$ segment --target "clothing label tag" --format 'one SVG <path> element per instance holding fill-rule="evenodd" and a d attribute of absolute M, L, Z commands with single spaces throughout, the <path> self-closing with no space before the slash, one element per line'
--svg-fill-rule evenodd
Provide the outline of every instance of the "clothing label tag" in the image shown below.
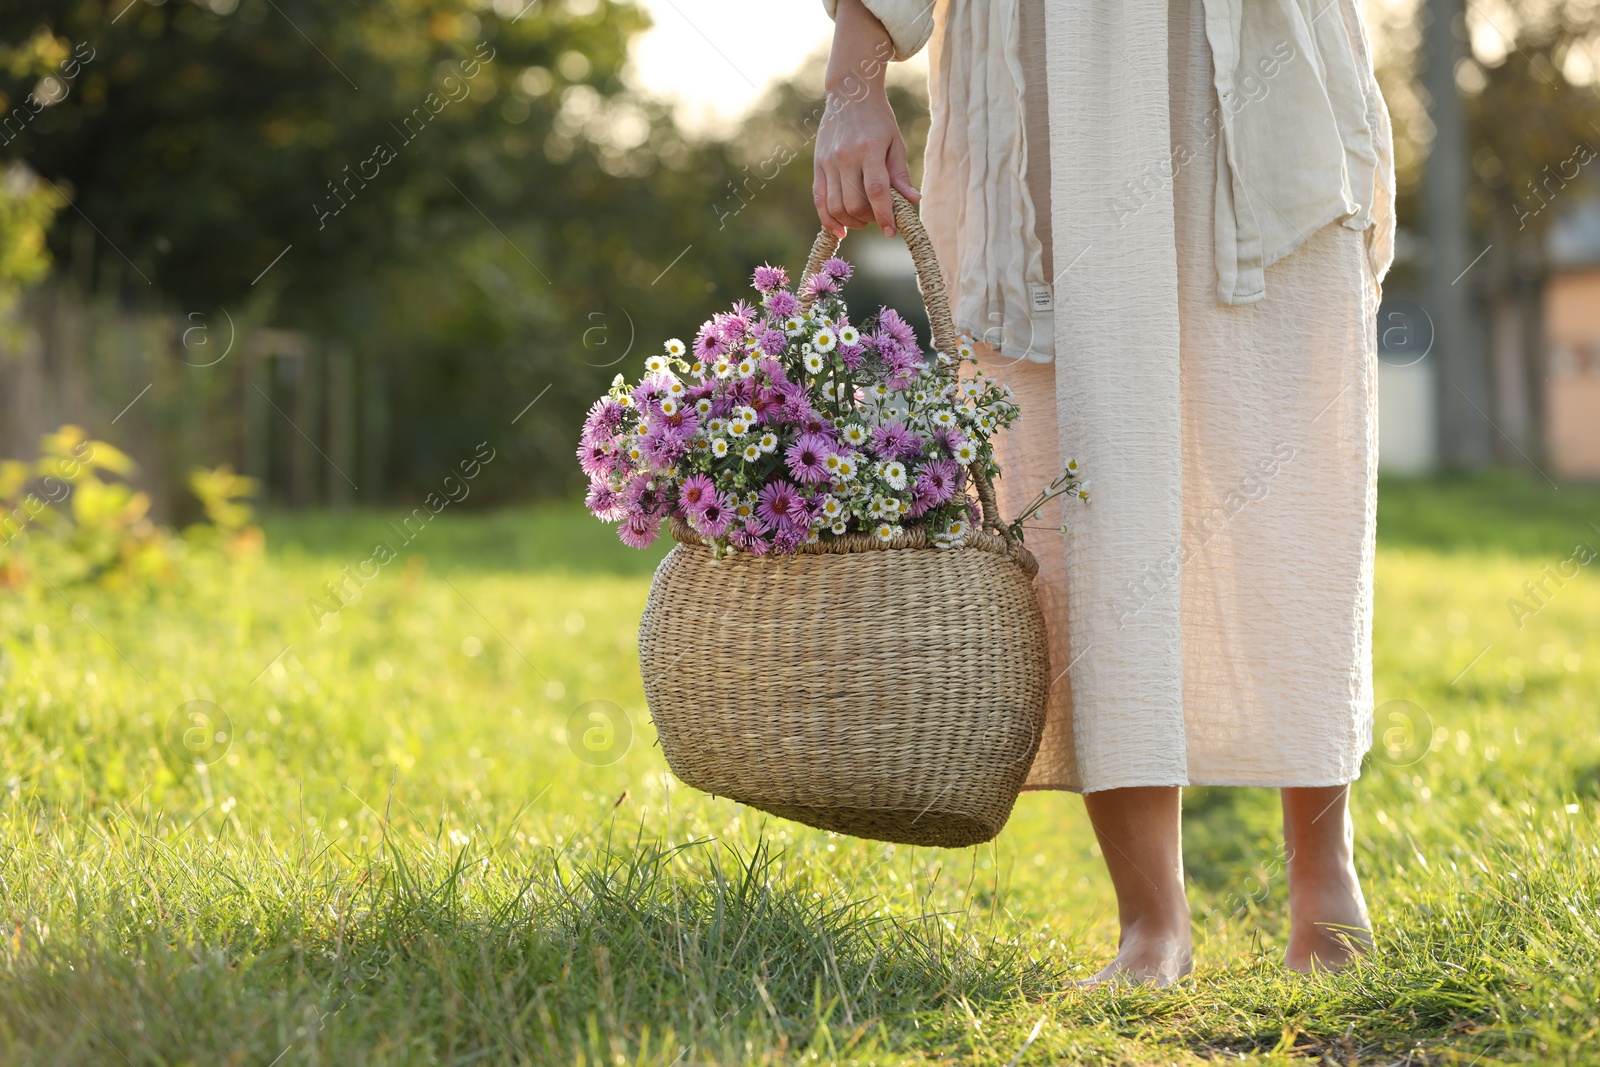
<path fill-rule="evenodd" d="M 1051 287 L 1047 285 L 1034 284 L 1030 286 L 1032 308 L 1039 311 L 1051 310 L 1053 306 Z"/>

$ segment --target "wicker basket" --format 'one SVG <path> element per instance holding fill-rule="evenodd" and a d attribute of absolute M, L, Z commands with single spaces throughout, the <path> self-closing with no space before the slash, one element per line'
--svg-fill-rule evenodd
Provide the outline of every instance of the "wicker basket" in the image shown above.
<path fill-rule="evenodd" d="M 1000 523 L 992 488 L 976 464 L 971 471 L 985 520 L 961 549 L 934 548 L 919 527 L 888 544 L 862 533 L 808 546 L 794 556 L 737 554 L 719 561 L 686 524 L 671 524 L 676 544 L 655 573 L 640 629 L 640 661 L 646 695 L 666 758 L 675 774 L 690 785 L 814 827 L 894 842 L 959 848 L 993 838 L 1005 825 L 1038 748 L 1050 679 L 1044 624 L 1030 581 L 1038 564 Z M 953 353 L 956 339 L 936 262 L 913 207 L 895 194 L 896 223 L 911 249 L 938 350 Z M 836 251 L 838 240 L 824 231 L 812 248 L 807 275 Z"/>

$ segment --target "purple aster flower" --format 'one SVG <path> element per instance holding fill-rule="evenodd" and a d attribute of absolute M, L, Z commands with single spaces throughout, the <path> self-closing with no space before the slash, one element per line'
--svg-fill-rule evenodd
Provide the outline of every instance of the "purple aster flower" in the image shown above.
<path fill-rule="evenodd" d="M 833 257 L 822 263 L 821 272 L 841 282 L 848 280 L 852 273 L 852 268 L 846 261 L 838 257 Z"/>
<path fill-rule="evenodd" d="M 837 291 L 838 286 L 834 278 L 826 273 L 819 272 L 806 279 L 802 285 L 802 292 L 810 298 L 815 299 L 825 294 Z"/>
<path fill-rule="evenodd" d="M 625 516 L 626 510 L 622 495 L 612 488 L 603 480 L 592 480 L 585 498 L 586 505 L 593 515 L 606 522 L 617 522 Z"/>
<path fill-rule="evenodd" d="M 769 294 L 764 301 L 765 306 L 769 313 L 780 319 L 786 318 L 795 314 L 799 309 L 798 299 L 794 293 L 786 289 L 779 289 Z"/>
<path fill-rule="evenodd" d="M 714 499 L 716 495 L 714 483 L 708 476 L 702 473 L 696 473 L 685 479 L 679 487 L 679 502 L 688 514 L 692 515 Z"/>
<path fill-rule="evenodd" d="M 804 504 L 796 486 L 784 479 L 775 479 L 759 491 L 756 513 L 764 523 L 773 528 L 789 527 L 805 521 Z"/>
<path fill-rule="evenodd" d="M 630 547 L 641 549 L 648 547 L 657 539 L 660 531 L 660 521 L 643 516 L 634 515 L 618 527 L 619 538 Z"/>
<path fill-rule="evenodd" d="M 705 538 L 717 538 L 728 532 L 733 520 L 733 514 L 725 495 L 712 492 L 698 509 L 690 513 L 689 518 L 690 525 Z"/>
<path fill-rule="evenodd" d="M 903 347 L 916 349 L 918 343 L 914 330 L 893 308 L 882 308 L 877 320 L 877 339 L 880 344 L 884 338 L 891 338 Z"/>
<path fill-rule="evenodd" d="M 609 471 L 612 464 L 612 454 L 603 441 L 593 441 L 580 446 L 577 452 L 581 468 L 586 475 L 593 476 Z"/>
<path fill-rule="evenodd" d="M 707 321 L 700 329 L 696 336 L 693 349 L 696 356 L 703 360 L 708 360 L 723 354 L 724 347 L 717 335 L 713 322 Z"/>
<path fill-rule="evenodd" d="M 896 420 L 873 427 L 871 434 L 871 448 L 876 457 L 883 460 L 896 459 L 905 452 L 910 444 L 911 435 L 902 421 Z"/>
<path fill-rule="evenodd" d="M 829 475 L 826 463 L 831 451 L 831 442 L 823 435 L 803 432 L 787 450 L 785 456 L 788 469 L 794 478 L 801 483 L 813 483 L 826 481 Z"/>
<path fill-rule="evenodd" d="M 654 428 L 641 437 L 640 446 L 646 463 L 652 470 L 665 470 L 671 468 L 687 451 L 687 444 L 669 429 Z"/>
<path fill-rule="evenodd" d="M 780 330 L 770 328 L 763 331 L 758 338 L 758 346 L 763 353 L 770 357 L 776 357 L 782 354 L 787 344 L 787 338 Z"/>
<path fill-rule="evenodd" d="M 764 293 L 768 293 L 788 285 L 787 271 L 781 267 L 774 267 L 769 264 L 765 264 L 755 269 L 752 280 L 754 288 Z"/>
<path fill-rule="evenodd" d="M 961 475 L 961 469 L 954 459 L 943 458 L 933 460 L 923 465 L 917 476 L 916 486 L 919 491 L 927 489 L 934 505 L 940 505 L 949 501 L 955 494 Z"/>
<path fill-rule="evenodd" d="M 621 404 L 613 398 L 605 397 L 595 402 L 587 414 L 583 427 L 583 435 L 586 440 L 595 440 L 608 437 L 619 429 L 622 423 L 625 410 Z"/>
<path fill-rule="evenodd" d="M 788 554 L 794 554 L 807 538 L 804 529 L 794 528 L 782 528 L 774 533 L 772 539 L 772 548 L 775 553 Z"/>
<path fill-rule="evenodd" d="M 853 372 L 860 368 L 864 360 L 865 350 L 861 344 L 840 344 L 836 350 L 846 368 Z"/>

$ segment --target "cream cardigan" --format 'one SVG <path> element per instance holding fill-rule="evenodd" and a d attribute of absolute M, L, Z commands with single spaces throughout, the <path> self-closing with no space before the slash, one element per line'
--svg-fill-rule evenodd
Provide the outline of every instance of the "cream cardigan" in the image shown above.
<path fill-rule="evenodd" d="M 1167 67 L 1165 3 L 1144 0 L 863 0 L 891 35 L 898 60 L 929 47 L 931 126 L 922 186 L 924 220 L 943 265 L 957 327 L 1014 357 L 1049 363 L 1056 348 L 1055 312 L 1088 245 L 1071 237 L 1086 233 L 1118 244 L 1117 267 L 1139 283 L 1142 259 L 1170 258 L 1172 177 L 1201 151 L 1214 154 L 1217 174 L 1214 219 L 1217 300 L 1234 305 L 1256 303 L 1265 296 L 1264 271 L 1330 221 L 1365 232 L 1374 279 L 1380 282 L 1392 261 L 1394 180 L 1390 123 L 1373 71 L 1369 40 L 1356 0 L 1204 0 L 1206 36 L 1214 56 L 1215 118 L 1206 144 L 1171 144 L 1163 114 L 1129 102 L 1164 100 Z M 1052 190 L 1074 217 L 1101 217 L 1062 236 L 1059 212 L 1052 241 Z M 1094 67 L 1111 72 L 1123 85 L 1076 79 L 1074 73 Z M 1117 54 L 1110 63 L 1080 61 L 1086 46 Z M 1096 114 L 1093 126 L 1074 121 L 1080 107 Z M 838 0 L 822 0 L 831 16 Z"/>

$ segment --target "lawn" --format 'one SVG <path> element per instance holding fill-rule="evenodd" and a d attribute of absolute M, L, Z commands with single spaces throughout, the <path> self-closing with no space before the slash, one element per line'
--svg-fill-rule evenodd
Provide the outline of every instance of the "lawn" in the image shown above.
<path fill-rule="evenodd" d="M 308 1064 L 952 1062 L 988 1064 L 1282 1062 L 1455 1064 L 1596 1062 L 1600 1051 L 1600 564 L 1568 563 L 1581 541 L 1600 552 L 1600 492 L 1499 476 L 1452 482 L 1385 482 L 1381 492 L 1376 621 L 1377 740 L 1352 801 L 1378 945 L 1371 961 L 1339 976 L 1290 977 L 1278 965 L 1287 926 L 1274 793 L 1257 790 L 1189 790 L 1185 843 L 1198 944 L 1195 976 L 1172 991 L 1072 987 L 1114 950 L 1113 898 L 1077 796 L 1026 794 L 997 842 L 958 852 L 887 846 L 803 829 L 676 784 L 657 749 L 637 674 L 635 630 L 658 551 L 632 553 L 571 504 L 435 520 L 406 544 L 386 515 L 272 517 L 264 557 L 233 564 L 200 558 L 167 583 L 113 591 L 38 583 L 0 592 L 0 899 L 0 1061 L 9 1064 Z M 398 550 L 368 581 L 356 578 L 380 538 Z"/>

